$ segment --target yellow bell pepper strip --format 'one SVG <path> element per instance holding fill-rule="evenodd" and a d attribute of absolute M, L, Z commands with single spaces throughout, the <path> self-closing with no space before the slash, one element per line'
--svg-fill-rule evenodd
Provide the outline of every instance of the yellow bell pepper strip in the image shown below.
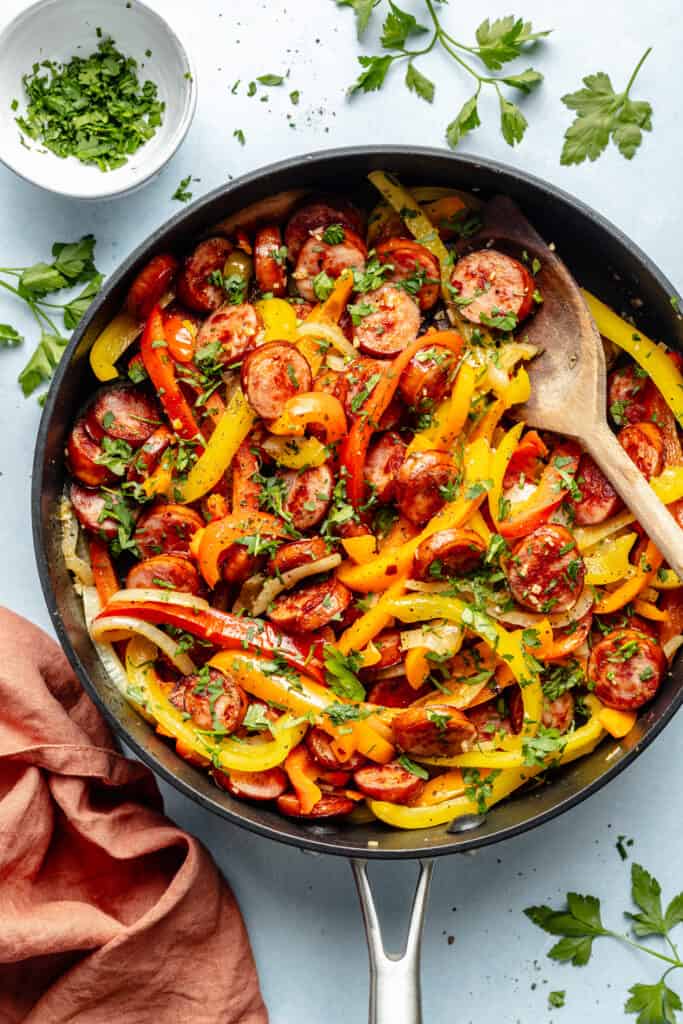
<path fill-rule="evenodd" d="M 373 534 L 369 533 L 355 537 L 343 538 L 341 542 L 344 549 L 351 560 L 357 564 L 364 564 L 376 555 L 376 540 Z"/>
<path fill-rule="evenodd" d="M 492 535 L 492 533 L 483 517 L 481 511 L 477 510 L 471 516 L 468 523 L 468 528 L 472 530 L 479 535 L 487 546 Z"/>
<path fill-rule="evenodd" d="M 315 468 L 327 461 L 329 454 L 324 444 L 316 438 L 297 437 L 291 436 L 267 436 L 262 443 L 262 446 L 269 456 L 275 460 L 278 464 L 291 469 Z"/>
<path fill-rule="evenodd" d="M 266 770 L 282 763 L 292 749 L 300 743 L 307 729 L 307 723 L 298 721 L 290 714 L 285 714 L 271 725 L 272 741 L 263 741 L 259 738 L 252 742 L 217 737 L 201 731 L 170 702 L 153 664 L 158 649 L 141 638 L 135 638 L 128 643 L 126 653 L 126 668 L 132 692 L 155 722 L 160 732 L 175 739 L 185 757 L 189 751 L 198 756 L 206 763 L 212 762 L 224 770 L 257 771 Z"/>
<path fill-rule="evenodd" d="M 490 404 L 482 416 L 474 425 L 468 439 L 471 442 L 477 439 L 485 439 L 491 446 L 494 432 L 500 421 L 506 409 L 506 405 L 504 399 L 500 398 L 495 398 Z"/>
<path fill-rule="evenodd" d="M 386 591 L 373 606 L 347 628 L 336 643 L 337 647 L 344 655 L 348 655 L 351 651 L 358 651 L 363 649 L 384 629 L 389 625 L 393 616 L 386 610 L 389 603 L 403 594 L 405 589 L 405 576 L 401 576 L 392 583 Z"/>
<path fill-rule="evenodd" d="M 531 392 L 531 382 L 527 371 L 524 367 L 520 367 L 500 396 L 504 401 L 507 409 L 514 405 L 523 403 L 529 400 Z"/>
<path fill-rule="evenodd" d="M 651 602 L 646 600 L 636 599 L 634 602 L 634 611 L 642 617 L 653 621 L 664 622 L 669 621 L 669 614 Z"/>
<path fill-rule="evenodd" d="M 407 450 L 407 454 L 417 451 L 434 450 L 451 451 L 466 423 L 475 386 L 476 376 L 474 368 L 467 363 L 463 363 L 459 370 L 450 395 L 439 407 L 433 415 L 431 425 L 426 429 L 416 433 Z"/>
<path fill-rule="evenodd" d="M 503 487 L 504 478 L 511 459 L 518 446 L 525 424 L 521 422 L 514 425 L 504 436 L 497 447 L 491 461 L 491 478 L 493 482 L 488 492 L 488 500 L 489 512 L 494 524 L 498 523 Z"/>
<path fill-rule="evenodd" d="M 582 293 L 600 333 L 630 355 L 645 371 L 661 393 L 679 424 L 683 428 L 683 376 L 664 348 L 653 342 L 589 292 L 582 289 Z"/>
<path fill-rule="evenodd" d="M 271 514 L 253 511 L 245 513 L 235 513 L 210 523 L 203 528 L 198 550 L 198 563 L 202 575 L 210 587 L 214 588 L 221 578 L 221 559 L 232 545 L 242 538 L 256 534 L 268 537 L 282 538 L 286 536 L 286 529 L 283 522 Z"/>
<path fill-rule="evenodd" d="M 362 668 L 370 668 L 377 664 L 381 659 L 381 652 L 371 640 L 370 642 L 360 653 L 362 657 Z"/>
<path fill-rule="evenodd" d="M 379 552 L 383 553 L 392 549 L 399 547 L 416 536 L 418 531 L 416 526 L 400 514 L 391 527 L 389 531 L 379 542 Z"/>
<path fill-rule="evenodd" d="M 683 582 L 672 569 L 665 569 L 660 567 L 655 577 L 650 582 L 650 586 L 658 590 L 663 590 L 676 589 L 683 586 Z"/>
<path fill-rule="evenodd" d="M 104 329 L 96 339 L 90 351 L 89 359 L 92 370 L 98 380 L 104 381 L 112 380 L 119 376 L 115 364 L 121 356 L 140 335 L 145 325 L 125 311 L 118 314 Z"/>
<path fill-rule="evenodd" d="M 635 517 L 626 510 L 601 524 L 590 527 L 579 527 L 573 532 L 580 551 L 586 551 L 612 534 L 635 521 Z M 649 482 L 656 495 L 664 504 L 669 505 L 683 497 L 683 466 L 668 466 L 659 477 L 652 478 Z"/>
<path fill-rule="evenodd" d="M 306 746 L 300 745 L 289 753 L 284 763 L 284 769 L 288 776 L 291 784 L 300 802 L 302 813 L 308 814 L 322 797 L 322 792 L 316 783 L 319 771 L 310 755 Z"/>
<path fill-rule="evenodd" d="M 186 479 L 177 481 L 177 500 L 182 503 L 194 502 L 202 497 L 216 485 L 229 467 L 237 451 L 252 427 L 255 417 L 239 387 L 233 394 L 203 452 L 190 471 Z"/>
<path fill-rule="evenodd" d="M 649 541 L 646 550 L 632 576 L 618 588 L 611 592 L 605 593 L 594 606 L 594 612 L 598 614 L 607 614 L 619 610 L 635 598 L 651 582 L 663 560 L 662 556 L 652 541 Z"/>
<path fill-rule="evenodd" d="M 458 768 L 443 773 L 426 782 L 424 788 L 415 802 L 418 807 L 431 807 L 442 804 L 447 801 L 463 795 L 465 791 L 465 785 L 462 773 Z M 485 778 L 488 773 L 485 769 L 481 774 L 481 778 Z"/>
<path fill-rule="evenodd" d="M 603 707 L 598 714 L 599 721 L 605 730 L 613 737 L 617 739 L 621 739 L 629 733 L 634 726 L 637 720 L 637 711 L 622 711 L 606 707 Z"/>
<path fill-rule="evenodd" d="M 605 585 L 616 582 L 629 574 L 633 567 L 629 561 L 629 553 L 638 535 L 633 531 L 608 542 L 604 541 L 594 547 L 584 558 L 586 570 L 585 583 L 592 586 Z"/>
<path fill-rule="evenodd" d="M 365 593 L 372 593 L 387 589 L 395 582 L 398 576 L 404 576 L 410 573 L 415 552 L 422 541 L 438 531 L 462 526 L 483 501 L 485 490 L 471 498 L 467 497 L 469 486 L 489 477 L 490 453 L 489 446 L 483 439 L 467 446 L 464 456 L 464 481 L 461 496 L 446 504 L 417 535 L 402 544 L 385 548 L 378 556 L 363 565 L 351 566 L 345 563 L 338 570 L 338 578 L 351 589 Z"/>
<path fill-rule="evenodd" d="M 354 281 L 353 271 L 346 269 L 336 280 L 332 291 L 324 302 L 312 310 L 306 319 L 305 323 L 328 323 L 337 324 L 344 311 L 353 291 Z M 313 337 L 305 336 L 298 343 L 299 351 L 305 356 L 309 363 L 314 377 L 318 374 L 323 362 L 326 346 L 321 346 Z"/>
<path fill-rule="evenodd" d="M 280 298 L 271 298 L 258 301 L 255 307 L 262 320 L 264 328 L 263 343 L 278 340 L 296 342 L 297 319 L 293 306 L 285 300 Z"/>
<path fill-rule="evenodd" d="M 324 392 L 308 392 L 293 396 L 286 402 L 282 414 L 267 427 L 271 433 L 277 435 L 286 435 L 303 436 L 306 426 L 312 424 L 319 425 L 325 433 L 325 441 L 328 446 L 338 443 L 347 433 L 346 415 L 339 399 L 332 395 Z"/>
<path fill-rule="evenodd" d="M 430 674 L 431 669 L 430 664 L 426 656 L 428 648 L 424 647 L 415 647 L 407 651 L 405 658 L 405 668 L 407 681 L 413 689 L 418 690 L 426 681 Z"/>

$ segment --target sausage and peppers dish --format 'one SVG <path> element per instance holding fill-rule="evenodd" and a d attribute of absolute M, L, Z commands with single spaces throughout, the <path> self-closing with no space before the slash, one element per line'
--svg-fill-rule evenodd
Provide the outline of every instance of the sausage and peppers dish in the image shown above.
<path fill-rule="evenodd" d="M 208 769 L 217 785 L 243 800 L 271 802 L 282 814 L 301 819 L 381 820 L 394 827 L 419 829 L 484 811 L 545 771 L 590 753 L 606 734 L 622 739 L 662 684 L 683 632 L 683 587 L 590 457 L 572 440 L 526 428 L 512 413 L 530 394 L 526 363 L 539 353 L 525 338 L 525 325 L 544 303 L 540 261 L 487 246 L 480 233 L 482 200 L 444 187 L 408 189 L 378 170 L 369 176 L 381 195 L 371 212 L 341 196 L 304 195 L 269 204 L 183 253 L 159 252 L 132 281 L 125 307 L 93 344 L 89 361 L 99 384 L 71 429 L 66 453 L 70 475 L 61 509 L 65 560 L 83 597 L 87 626 L 112 681 L 183 757 Z M 682 358 L 646 338 L 592 296 L 587 296 L 609 359 L 608 414 L 621 445 L 683 526 Z"/>

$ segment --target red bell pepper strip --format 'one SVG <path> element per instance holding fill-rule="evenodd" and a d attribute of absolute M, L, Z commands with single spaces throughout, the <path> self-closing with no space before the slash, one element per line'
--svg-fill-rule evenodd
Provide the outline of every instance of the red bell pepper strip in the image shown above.
<path fill-rule="evenodd" d="M 526 536 L 539 526 L 547 522 L 552 514 L 561 504 L 566 497 L 579 464 L 580 448 L 575 442 L 567 442 L 554 450 L 548 463 L 545 467 L 535 490 L 528 499 L 512 505 L 509 516 L 498 520 L 497 525 L 498 532 L 507 539 Z"/>
<path fill-rule="evenodd" d="M 539 460 L 548 454 L 548 449 L 536 431 L 532 429 L 524 435 L 513 454 L 506 470 L 503 482 L 504 489 L 511 488 L 518 483 L 520 476 L 524 476 L 526 480 L 535 480 L 538 470 Z"/>
<path fill-rule="evenodd" d="M 166 339 L 162 314 L 157 304 L 148 318 L 141 340 L 140 351 L 145 368 L 156 390 L 174 431 L 184 440 L 201 439 L 199 428 L 189 405 L 183 394 L 176 376 L 174 363 L 170 356 Z"/>
<path fill-rule="evenodd" d="M 364 470 L 368 446 L 380 420 L 394 396 L 402 374 L 415 354 L 423 348 L 436 345 L 450 349 L 457 358 L 462 350 L 464 340 L 454 331 L 431 331 L 418 338 L 409 345 L 391 362 L 353 422 L 350 430 L 342 445 L 341 454 L 341 465 L 346 469 L 346 491 L 348 500 L 357 511 L 363 503 L 365 494 Z"/>
<path fill-rule="evenodd" d="M 322 661 L 322 640 L 309 641 L 295 638 L 278 630 L 262 620 L 238 616 L 210 607 L 206 609 L 174 604 L 170 601 L 118 601 L 105 607 L 96 619 L 117 616 L 128 616 L 138 618 L 148 623 L 171 625 L 225 650 L 250 650 L 281 658 L 288 664 L 319 682 L 323 682 Z"/>

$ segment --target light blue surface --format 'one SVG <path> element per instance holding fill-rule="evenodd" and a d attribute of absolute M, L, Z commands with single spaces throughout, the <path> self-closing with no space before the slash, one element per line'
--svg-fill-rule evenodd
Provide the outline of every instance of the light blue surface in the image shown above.
<path fill-rule="evenodd" d="M 197 117 L 184 146 L 157 181 L 126 199 L 91 206 L 39 192 L 0 167 L 0 264 L 16 266 L 46 257 L 53 239 L 70 240 L 90 230 L 98 237 L 97 264 L 108 273 L 143 237 L 181 207 L 170 198 L 182 176 L 192 173 L 195 196 L 259 165 L 304 151 L 357 143 L 442 144 L 443 128 L 469 93 L 464 77 L 436 53 L 422 67 L 438 85 L 433 108 L 407 93 L 397 75 L 385 91 L 347 104 L 343 91 L 355 74 L 356 44 L 350 12 L 327 0 L 226 0 L 157 0 L 152 5 L 171 19 L 194 54 L 200 73 Z M 557 900 L 568 888 L 603 896 L 606 919 L 619 928 L 627 905 L 629 864 L 622 864 L 614 845 L 620 833 L 636 839 L 631 854 L 657 874 L 669 895 L 683 887 L 683 805 L 678 777 L 683 721 L 680 716 L 628 772 L 586 803 L 539 830 L 474 855 L 455 856 L 438 862 L 426 925 L 423 970 L 426 1024 L 621 1021 L 627 987 L 658 978 L 656 963 L 604 940 L 587 969 L 561 968 L 543 957 L 551 942 L 522 916 L 525 905 Z M 650 254 L 679 289 L 683 284 L 679 266 L 683 223 L 679 194 L 683 147 L 680 118 L 680 4 L 675 0 L 644 4 L 629 0 L 526 1 L 519 13 L 557 31 L 532 61 L 548 75 L 543 88 L 523 105 L 530 123 L 525 142 L 513 152 L 497 134 L 494 98 L 481 102 L 483 126 L 462 150 L 502 160 L 554 182 L 601 210 Z M 367 969 L 361 921 L 349 868 L 344 861 L 310 856 L 256 838 L 209 816 L 164 786 L 168 814 L 206 841 L 236 891 L 248 924 L 273 1024 L 359 1024 L 366 1019 Z M 3 441 L 0 451 L 0 497 L 4 540 L 0 602 L 49 627 L 33 561 L 29 511 L 30 461 L 40 413 L 36 401 L 23 399 L 14 380 L 28 353 L 0 352 Z M 641 72 L 635 96 L 653 101 L 655 130 L 631 164 L 612 149 L 595 165 L 560 168 L 561 133 L 571 119 L 558 97 L 578 87 L 581 76 L 604 68 L 621 88 L 640 54 L 651 43 L 655 50 Z M 386 863 L 372 869 L 389 936 L 398 939 L 414 876 L 413 865 Z M 509 4 L 494 0 L 478 11 L 453 3 L 441 12 L 455 35 L 468 40 L 481 17 L 508 14 Z M 245 83 L 262 73 L 284 73 L 291 68 L 287 89 L 270 89 L 267 104 L 246 96 Z M 31 320 L 8 298 L 1 297 L 0 317 L 35 337 Z M 548 1011 L 546 994 L 554 988 L 568 991 L 565 1009 Z M 26 6 L 21 0 L 3 0 L 0 22 Z M 289 105 L 288 90 L 301 90 L 300 106 Z M 240 127 L 247 137 L 243 148 L 231 134 Z M 243 80 L 237 96 L 229 91 L 237 78 Z"/>

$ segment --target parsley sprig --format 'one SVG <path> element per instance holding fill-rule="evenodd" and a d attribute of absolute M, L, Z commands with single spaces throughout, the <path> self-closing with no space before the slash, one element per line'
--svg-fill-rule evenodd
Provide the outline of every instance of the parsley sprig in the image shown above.
<path fill-rule="evenodd" d="M 478 102 L 483 86 L 491 86 L 497 94 L 500 114 L 500 128 L 506 142 L 512 146 L 521 141 L 528 123 L 520 108 L 502 92 L 502 85 L 527 95 L 543 81 L 543 74 L 531 67 L 519 73 L 490 74 L 502 70 L 505 65 L 521 56 L 526 47 L 549 35 L 549 30 L 534 31 L 531 23 L 511 15 L 491 21 L 487 18 L 476 29 L 476 44 L 468 45 L 456 39 L 444 28 L 436 8 L 448 0 L 424 0 L 429 25 L 422 25 L 414 15 L 401 10 L 392 0 L 388 0 L 389 8 L 383 23 L 380 44 L 387 53 L 358 57 L 362 71 L 348 92 L 372 92 L 381 88 L 391 67 L 398 62 L 405 62 L 405 86 L 430 104 L 434 98 L 437 86 L 416 66 L 415 61 L 439 47 L 476 82 L 475 92 L 463 105 L 446 129 L 446 138 L 450 147 L 455 148 L 464 136 L 480 126 Z M 363 36 L 375 5 L 371 0 L 337 0 L 338 5 L 351 6 L 355 10 L 359 39 Z M 412 48 L 409 44 L 416 37 L 427 37 L 426 45 Z"/>
<path fill-rule="evenodd" d="M 595 896 L 567 893 L 565 907 L 559 911 L 547 906 L 528 907 L 524 912 L 533 923 L 559 939 L 547 954 L 551 959 L 579 966 L 587 964 L 592 954 L 595 938 L 612 937 L 668 965 L 659 980 L 653 984 L 637 983 L 631 986 L 624 1008 L 627 1013 L 637 1014 L 636 1024 L 677 1024 L 676 1012 L 683 1009 L 679 995 L 668 986 L 667 979 L 672 972 L 683 967 L 683 962 L 670 933 L 683 919 L 683 892 L 677 895 L 663 909 L 660 883 L 640 865 L 633 863 L 631 874 L 631 897 L 639 912 L 626 912 L 625 916 L 631 923 L 632 937 L 607 928 L 602 922 L 600 902 Z M 649 936 L 659 936 L 669 949 L 665 953 L 635 940 Z"/>

